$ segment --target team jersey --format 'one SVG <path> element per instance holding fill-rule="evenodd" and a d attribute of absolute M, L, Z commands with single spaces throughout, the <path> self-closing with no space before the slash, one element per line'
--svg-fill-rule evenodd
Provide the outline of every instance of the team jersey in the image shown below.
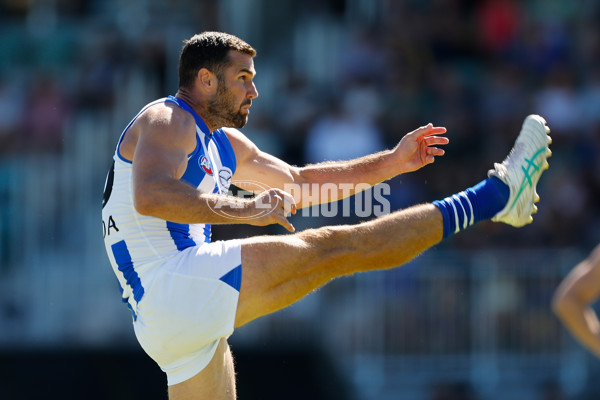
<path fill-rule="evenodd" d="M 154 105 L 161 103 L 173 103 L 192 114 L 196 122 L 196 148 L 188 157 L 187 167 L 181 180 L 195 187 L 202 193 L 227 193 L 236 167 L 235 155 L 226 134 L 220 129 L 211 133 L 205 123 L 183 100 L 170 96 L 147 104 L 133 119 L 121 134 L 113 158 L 113 163 L 106 180 L 102 206 L 103 231 L 106 250 L 114 272 L 118 280 L 123 302 L 128 304 L 135 314 L 137 305 L 143 297 L 145 284 L 144 273 L 166 261 L 185 249 L 211 240 L 211 226 L 207 224 L 184 224 L 168 221 L 138 213 L 133 205 L 132 180 L 132 161 L 120 156 L 119 147 L 128 129 L 145 110 Z"/>

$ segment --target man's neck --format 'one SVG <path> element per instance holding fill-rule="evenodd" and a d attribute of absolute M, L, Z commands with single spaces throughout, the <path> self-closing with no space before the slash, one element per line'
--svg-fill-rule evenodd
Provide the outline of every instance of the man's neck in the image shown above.
<path fill-rule="evenodd" d="M 188 90 L 180 88 L 176 94 L 175 97 L 180 99 L 186 102 L 198 116 L 200 116 L 208 128 L 211 133 L 220 128 L 212 125 L 205 108 L 195 97 L 190 94 Z"/>

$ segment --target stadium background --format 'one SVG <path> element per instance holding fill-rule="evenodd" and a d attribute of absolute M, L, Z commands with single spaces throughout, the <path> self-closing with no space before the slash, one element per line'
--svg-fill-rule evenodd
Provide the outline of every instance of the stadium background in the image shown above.
<path fill-rule="evenodd" d="M 230 340 L 238 363 L 240 399 L 419 399 L 444 400 L 473 399 L 598 399 L 600 363 L 576 345 L 550 312 L 549 301 L 558 282 L 599 240 L 600 160 L 600 52 L 599 3 L 595 1 L 407 0 L 195 0 L 0 0 L 0 399 L 166 399 L 165 378 L 135 342 L 127 308 L 123 306 L 103 248 L 99 201 L 117 136 L 139 108 L 151 100 L 176 92 L 177 58 L 183 39 L 203 30 L 223 30 L 239 35 L 258 49 L 256 83 L 260 94 L 244 132 L 264 149 L 295 164 L 350 157 L 394 145 L 403 134 L 430 121 L 448 128 L 447 155 L 422 171 L 390 180 L 392 209 L 439 198 L 481 180 L 493 161 L 500 161 L 509 150 L 526 114 L 543 114 L 552 129 L 554 155 L 539 188 L 542 200 L 534 223 L 520 230 L 488 223 L 454 237 L 400 269 L 340 279 L 288 309 L 238 330 Z M 284 232 L 281 228 L 218 227 L 215 238 Z M 357 221 L 299 216 L 292 221 L 300 229 L 325 223 Z M 314 142 L 327 143 L 317 150 Z"/>

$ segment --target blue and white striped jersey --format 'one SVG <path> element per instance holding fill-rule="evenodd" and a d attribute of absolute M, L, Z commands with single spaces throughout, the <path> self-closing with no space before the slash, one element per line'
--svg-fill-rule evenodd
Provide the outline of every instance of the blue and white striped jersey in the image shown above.
<path fill-rule="evenodd" d="M 227 193 L 236 165 L 235 155 L 226 134 L 220 129 L 211 133 L 204 122 L 183 100 L 170 96 L 147 104 L 129 124 L 122 133 L 113 158 L 113 165 L 106 179 L 102 211 L 104 238 L 106 248 L 113 270 L 117 277 L 122 293 L 122 298 L 135 312 L 138 303 L 144 294 L 144 272 L 172 257 L 182 250 L 203 242 L 210 242 L 212 227 L 208 224 L 181 224 L 139 214 L 134 207 L 132 188 L 132 161 L 122 157 L 119 152 L 119 146 L 127 130 L 146 109 L 161 102 L 173 103 L 192 114 L 196 122 L 197 145 L 194 151 L 189 155 L 187 168 L 181 179 L 205 193 Z"/>

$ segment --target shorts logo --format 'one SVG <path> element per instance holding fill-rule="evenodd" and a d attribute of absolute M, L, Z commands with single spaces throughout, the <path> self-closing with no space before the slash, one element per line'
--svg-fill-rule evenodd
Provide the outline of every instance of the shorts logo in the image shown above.
<path fill-rule="evenodd" d="M 206 156 L 202 156 L 199 160 L 199 164 L 206 173 L 210 175 L 213 175 L 212 166 L 210 161 Z"/>

